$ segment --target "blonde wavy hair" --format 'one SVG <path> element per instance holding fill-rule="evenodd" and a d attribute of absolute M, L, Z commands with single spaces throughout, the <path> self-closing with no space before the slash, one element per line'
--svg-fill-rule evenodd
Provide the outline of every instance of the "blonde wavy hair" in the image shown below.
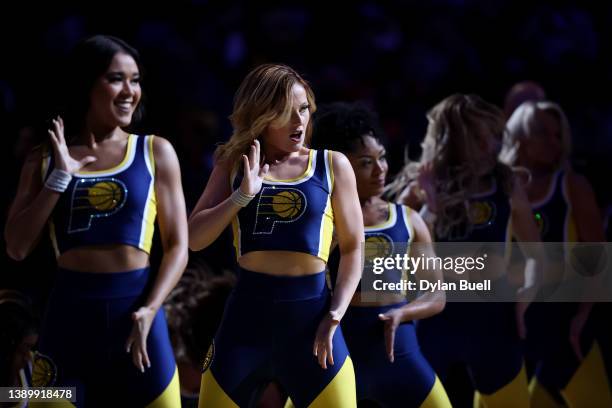
<path fill-rule="evenodd" d="M 511 193 L 513 180 L 512 169 L 497 160 L 498 151 L 491 154 L 490 161 L 474 159 L 482 156 L 480 144 L 484 138 L 493 138 L 496 145 L 501 145 L 505 130 L 504 115 L 499 108 L 485 101 L 477 95 L 454 94 L 444 99 L 430 110 L 427 115 L 429 123 L 422 147 L 422 154 L 419 160 L 415 162 L 408 161 L 388 189 L 389 194 L 397 198 L 411 182 L 416 180 L 422 166 L 428 163 L 432 164 L 436 197 L 437 218 L 435 227 L 436 237 L 448 237 L 454 228 L 464 226 L 469 227 L 472 223 L 469 214 L 469 197 L 477 192 L 479 179 L 493 166 L 492 174 L 507 194 Z"/>
<path fill-rule="evenodd" d="M 539 127 L 536 115 L 539 112 L 545 112 L 550 113 L 559 120 L 561 136 L 561 157 L 557 168 L 563 168 L 568 166 L 572 148 L 571 143 L 571 132 L 568 120 L 563 110 L 558 104 L 548 101 L 530 101 L 522 104 L 516 109 L 508 120 L 507 125 L 508 130 L 504 138 L 502 149 L 500 153 L 500 160 L 511 166 L 520 165 L 519 152 L 521 142 L 538 134 Z"/>
<path fill-rule="evenodd" d="M 246 76 L 235 95 L 233 111 L 229 118 L 233 127 L 233 132 L 228 142 L 219 146 L 215 153 L 215 160 L 229 163 L 233 171 L 236 171 L 241 163 L 240 157 L 247 152 L 254 140 L 260 137 L 266 128 L 273 122 L 284 124 L 290 120 L 292 105 L 292 87 L 297 83 L 304 87 L 309 105 L 310 114 L 314 113 L 316 109 L 314 93 L 308 83 L 294 70 L 288 66 L 280 64 L 265 64 L 257 67 Z M 312 130 L 312 121 L 309 121 L 306 129 L 305 138 L 307 145 L 310 141 Z"/>

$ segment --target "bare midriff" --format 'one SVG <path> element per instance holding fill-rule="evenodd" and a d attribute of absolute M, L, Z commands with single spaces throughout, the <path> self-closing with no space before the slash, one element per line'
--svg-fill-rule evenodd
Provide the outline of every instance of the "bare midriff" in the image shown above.
<path fill-rule="evenodd" d="M 238 263 L 242 268 L 250 271 L 279 276 L 300 276 L 316 274 L 325 270 L 326 263 L 321 259 L 313 255 L 291 251 L 253 251 L 245 254 L 239 258 Z"/>
<path fill-rule="evenodd" d="M 58 264 L 60 268 L 81 272 L 102 273 L 112 273 L 123 272 L 143 268 L 149 266 L 149 255 L 145 252 L 135 247 L 127 245 L 102 245 L 100 246 L 89 246 L 74 248 L 67 251 L 58 258 Z"/>

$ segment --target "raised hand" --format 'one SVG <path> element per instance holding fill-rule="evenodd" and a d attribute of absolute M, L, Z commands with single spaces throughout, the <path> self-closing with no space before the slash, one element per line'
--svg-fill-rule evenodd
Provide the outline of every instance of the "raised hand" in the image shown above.
<path fill-rule="evenodd" d="M 240 187 L 241 191 L 245 194 L 252 196 L 256 195 L 261 189 L 264 177 L 268 174 L 269 168 L 269 164 L 261 165 L 261 150 L 259 141 L 255 139 L 249 150 L 248 155 L 242 155 L 243 165 L 243 178 Z"/>
<path fill-rule="evenodd" d="M 77 172 L 90 163 L 96 161 L 95 156 L 87 156 L 79 160 L 75 160 L 70 154 L 65 140 L 64 131 L 64 124 L 62 118 L 58 116 L 58 117 L 52 120 L 52 128 L 48 130 L 48 132 L 54 153 L 55 167 L 68 173 L 73 174 Z"/>

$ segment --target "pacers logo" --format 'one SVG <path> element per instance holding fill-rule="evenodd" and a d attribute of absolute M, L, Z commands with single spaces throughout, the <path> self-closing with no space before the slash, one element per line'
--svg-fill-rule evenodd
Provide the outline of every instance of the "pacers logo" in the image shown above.
<path fill-rule="evenodd" d="M 70 233 L 89 230 L 93 218 L 106 217 L 115 213 L 121 209 L 126 201 L 127 193 L 127 188 L 123 182 L 114 178 L 94 178 L 92 179 L 79 179 L 76 183 L 72 194 L 71 211 L 70 221 L 68 227 L 68 232 Z"/>
<path fill-rule="evenodd" d="M 480 228 L 490 226 L 494 222 L 496 210 L 495 204 L 493 202 L 483 201 L 479 201 L 477 202 L 473 202 L 470 206 L 469 215 L 472 222 L 475 228 Z"/>
<path fill-rule="evenodd" d="M 394 244 L 392 239 L 387 234 L 381 233 L 368 233 L 366 234 L 364 250 L 365 265 L 368 266 L 373 264 L 375 258 L 384 258 L 391 257 L 394 252 Z"/>
<path fill-rule="evenodd" d="M 290 223 L 299 219 L 305 211 L 307 204 L 306 198 L 300 190 L 293 188 L 280 188 L 274 187 L 263 187 L 257 207 L 257 212 L 253 234 L 271 234 L 275 225 L 279 223 Z"/>
<path fill-rule="evenodd" d="M 119 203 L 123 195 L 121 189 L 116 182 L 102 181 L 88 188 L 88 195 L 87 197 L 91 206 L 100 211 L 106 211 L 114 209 Z"/>
<path fill-rule="evenodd" d="M 57 367 L 50 357 L 36 351 L 33 356 L 32 375 L 32 385 L 35 387 L 46 387 L 54 385 L 57 375 Z"/>

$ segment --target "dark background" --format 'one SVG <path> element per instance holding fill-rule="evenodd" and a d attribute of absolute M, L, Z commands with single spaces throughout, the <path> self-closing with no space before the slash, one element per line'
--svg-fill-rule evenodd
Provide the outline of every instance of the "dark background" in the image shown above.
<path fill-rule="evenodd" d="M 426 126 L 425 111 L 453 92 L 475 93 L 501 106 L 507 91 L 515 82 L 528 79 L 541 82 L 551 100 L 560 103 L 567 113 L 573 130 L 575 168 L 591 180 L 602 209 L 612 204 L 609 182 L 612 154 L 612 103 L 610 96 L 612 77 L 612 3 L 604 1 L 544 1 L 438 0 L 323 2 L 277 3 L 192 0 L 165 2 L 161 5 L 146 4 L 65 2 L 49 7 L 26 1 L 4 6 L 0 18 L 0 126 L 5 189 L 0 205 L 2 226 L 17 183 L 21 161 L 28 147 L 45 134 L 44 127 L 66 85 L 61 71 L 64 58 L 80 39 L 95 34 L 111 34 L 121 37 L 140 51 L 145 69 L 143 85 L 147 114 L 137 130 L 164 136 L 173 143 L 180 157 L 188 208 L 195 205 L 210 172 L 215 144 L 226 139 L 232 133 L 227 117 L 231 111 L 233 94 L 248 70 L 263 62 L 283 62 L 295 68 L 313 85 L 318 103 L 361 100 L 378 111 L 389 141 L 391 174 L 400 169 L 406 145 L 411 158 L 417 157 Z M 45 235 L 36 251 L 22 263 L 11 262 L 4 252 L 0 256 L 0 287 L 15 287 L 27 291 L 41 306 L 53 279 L 54 258 Z M 227 236 L 211 248 L 191 257 L 203 259 L 218 271 L 233 266 L 233 253 Z"/>
<path fill-rule="evenodd" d="M 612 154 L 612 103 L 610 96 L 612 77 L 612 7 L 610 2 L 449 0 L 376 2 L 368 1 L 307 3 L 231 2 L 196 0 L 169 2 L 159 5 L 110 2 L 98 3 L 65 2 L 51 7 L 22 1 L 0 15 L 0 129 L 3 140 L 1 153 L 5 169 L 5 189 L 0 209 L 4 215 L 13 196 L 22 159 L 28 147 L 46 135 L 45 126 L 66 86 L 62 65 L 67 54 L 80 39 L 98 33 L 117 35 L 139 49 L 145 68 L 143 86 L 147 114 L 136 130 L 161 135 L 171 140 L 180 158 L 188 208 L 192 208 L 202 191 L 211 168 L 215 144 L 227 139 L 231 132 L 229 120 L 234 92 L 247 72 L 261 62 L 282 62 L 295 67 L 313 86 L 318 103 L 361 100 L 378 111 L 389 142 L 391 174 L 402 167 L 405 147 L 412 158 L 417 157 L 426 126 L 425 113 L 438 101 L 454 92 L 475 93 L 501 106 L 508 89 L 518 81 L 529 79 L 540 82 L 550 98 L 565 108 L 573 130 L 574 152 L 573 165 L 590 179 L 603 209 L 612 202 L 609 180 Z M 32 286 L 31 273 L 54 262 L 43 238 L 40 253 L 17 265 L 3 254 L 0 286 Z M 227 238 L 208 251 L 193 256 L 203 258 L 216 268 L 231 267 L 233 255 Z M 50 279 L 46 270 L 42 281 Z"/>

